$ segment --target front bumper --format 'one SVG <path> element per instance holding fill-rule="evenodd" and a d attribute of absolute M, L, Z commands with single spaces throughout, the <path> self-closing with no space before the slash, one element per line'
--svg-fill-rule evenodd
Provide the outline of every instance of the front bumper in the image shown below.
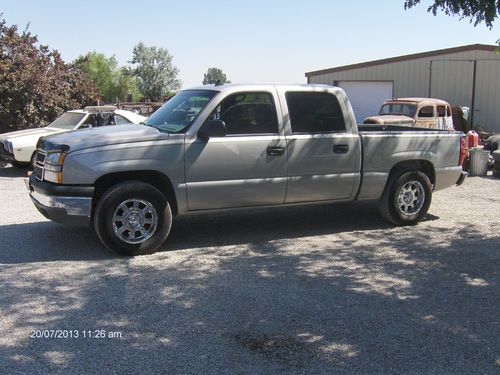
<path fill-rule="evenodd" d="M 59 185 L 43 181 L 39 181 L 33 173 L 26 182 L 30 196 L 34 204 L 41 214 L 50 220 L 65 224 L 84 226 L 89 224 L 92 208 L 92 199 L 94 188 L 90 186 L 75 186 Z"/>
<path fill-rule="evenodd" d="M 462 185 L 465 179 L 468 175 L 468 173 L 466 172 L 461 172 L 461 173 L 456 183 L 456 186 L 458 186 Z"/>

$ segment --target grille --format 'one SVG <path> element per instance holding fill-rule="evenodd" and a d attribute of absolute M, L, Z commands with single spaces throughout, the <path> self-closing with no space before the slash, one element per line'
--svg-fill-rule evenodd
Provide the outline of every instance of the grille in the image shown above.
<path fill-rule="evenodd" d="M 39 164 L 43 165 L 45 161 L 45 158 L 46 154 L 42 153 L 43 152 L 38 151 L 35 158 L 37 163 L 41 163 Z"/>
<path fill-rule="evenodd" d="M 36 155 L 35 156 L 35 162 L 33 167 L 35 176 L 39 181 L 43 180 L 44 170 L 44 166 L 46 155 L 47 154 L 41 151 L 37 151 Z"/>
<path fill-rule="evenodd" d="M 43 180 L 43 168 L 38 166 L 39 165 L 35 165 L 34 170 L 35 177 L 39 180 Z"/>

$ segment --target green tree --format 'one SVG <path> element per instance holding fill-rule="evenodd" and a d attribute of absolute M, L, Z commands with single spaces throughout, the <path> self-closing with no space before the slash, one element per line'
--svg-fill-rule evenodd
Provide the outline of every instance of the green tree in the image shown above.
<path fill-rule="evenodd" d="M 105 54 L 94 51 L 80 57 L 74 62 L 83 69 L 98 88 L 101 95 L 101 99 L 108 103 L 114 103 L 118 101 L 123 101 L 127 100 L 128 96 L 132 94 L 133 100 L 138 100 L 141 96 L 137 87 L 136 79 L 130 69 L 124 67 L 118 68 L 118 64 L 114 56 L 106 57 Z"/>
<path fill-rule="evenodd" d="M 222 84 L 226 83 L 230 83 L 226 76 L 221 69 L 214 67 L 210 67 L 204 75 L 203 79 L 202 84 L 206 85 L 207 84 L 215 84 L 219 83 Z"/>
<path fill-rule="evenodd" d="M 491 28 L 500 11 L 500 0 L 434 0 L 434 3 L 428 7 L 427 11 L 436 15 L 439 9 L 447 15 L 459 15 L 461 19 L 464 18 L 470 19 L 471 24 L 473 21 L 475 26 L 484 22 L 487 27 Z M 422 0 L 405 0 L 404 5 L 405 9 L 411 8 L 419 4 Z"/>
<path fill-rule="evenodd" d="M 42 126 L 53 120 L 66 110 L 78 108 L 84 105 L 93 104 L 97 98 L 97 90 L 93 83 L 77 65 L 65 63 L 58 52 L 38 43 L 37 36 L 30 33 L 27 29 L 23 32 L 19 32 L 16 25 L 8 26 L 0 13 L 0 133 L 30 127 Z"/>
<path fill-rule="evenodd" d="M 132 61 L 134 74 L 138 81 L 138 86 L 140 91 L 145 98 L 152 100 L 158 100 L 171 94 L 171 92 L 179 89 L 181 85 L 181 81 L 177 78 L 179 71 L 177 67 L 172 62 L 173 58 L 165 48 L 149 47 L 141 42 L 134 47 Z"/>

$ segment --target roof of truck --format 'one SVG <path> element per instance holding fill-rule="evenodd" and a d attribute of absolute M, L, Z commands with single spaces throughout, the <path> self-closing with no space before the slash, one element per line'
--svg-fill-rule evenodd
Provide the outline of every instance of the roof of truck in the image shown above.
<path fill-rule="evenodd" d="M 232 83 L 219 85 L 212 85 L 214 84 L 192 87 L 188 88 L 181 91 L 194 90 L 207 90 L 220 91 L 220 92 L 237 88 L 245 88 L 252 89 L 266 87 L 277 87 L 300 88 L 307 88 L 311 89 L 315 88 L 322 89 L 328 88 L 329 89 L 340 89 L 334 86 L 321 84 L 303 84 L 283 83 L 263 82 L 261 83 L 240 83 L 236 84 Z"/>
<path fill-rule="evenodd" d="M 408 97 L 404 98 L 396 98 L 388 99 L 383 103 L 404 102 L 410 102 L 419 103 L 426 102 L 430 104 L 443 105 L 449 105 L 449 103 L 443 100 L 439 99 L 432 98 L 412 97 Z"/>

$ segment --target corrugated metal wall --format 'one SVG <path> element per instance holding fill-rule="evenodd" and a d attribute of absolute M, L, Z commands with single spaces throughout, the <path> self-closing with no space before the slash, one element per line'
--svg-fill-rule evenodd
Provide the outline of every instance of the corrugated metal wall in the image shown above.
<path fill-rule="evenodd" d="M 309 83 L 319 83 L 332 85 L 335 81 L 350 80 L 390 80 L 394 81 L 394 97 L 437 97 L 448 101 L 452 105 L 472 106 L 472 86 L 474 71 L 474 60 L 477 61 L 476 74 L 474 125 L 478 124 L 487 130 L 493 132 L 500 132 L 500 56 L 494 52 L 482 51 L 478 50 L 440 55 L 353 69 L 338 72 L 316 74 L 309 77 Z"/>

